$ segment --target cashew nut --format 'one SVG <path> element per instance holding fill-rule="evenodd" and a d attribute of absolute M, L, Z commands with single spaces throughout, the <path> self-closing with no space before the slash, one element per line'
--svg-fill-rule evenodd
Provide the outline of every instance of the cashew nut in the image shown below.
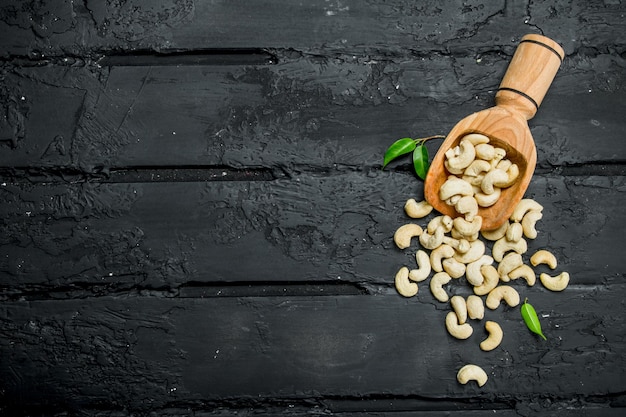
<path fill-rule="evenodd" d="M 567 286 L 569 282 L 570 277 L 568 272 L 563 272 L 558 275 L 553 277 L 545 273 L 540 274 L 540 280 L 545 288 L 552 291 L 563 291 Z"/>
<path fill-rule="evenodd" d="M 444 236 L 443 243 L 453 247 L 457 252 L 462 253 L 466 253 L 471 247 L 471 245 L 469 241 L 465 239 L 461 238 L 462 239 L 457 239 L 446 236 Z"/>
<path fill-rule="evenodd" d="M 470 243 L 470 249 L 465 253 L 455 253 L 454 258 L 461 263 L 468 264 L 477 260 L 484 255 L 485 251 L 485 244 L 480 240 L 476 240 Z"/>
<path fill-rule="evenodd" d="M 441 287 L 448 283 L 451 279 L 450 275 L 445 272 L 438 272 L 431 278 L 430 285 L 430 289 L 433 295 L 438 301 L 443 302 L 447 302 L 449 299 L 449 297 L 445 290 Z"/>
<path fill-rule="evenodd" d="M 463 175 L 471 177 L 476 177 L 485 172 L 488 172 L 491 168 L 490 163 L 486 160 L 480 159 L 476 159 L 464 170 Z M 489 144 L 485 146 L 490 146 Z"/>
<path fill-rule="evenodd" d="M 543 250 L 539 250 L 532 255 L 530 259 L 531 264 L 536 267 L 541 264 L 545 264 L 549 266 L 553 271 L 557 266 L 557 260 L 555 256 L 551 252 L 541 249 Z"/>
<path fill-rule="evenodd" d="M 469 221 L 462 217 L 458 217 L 454 219 L 453 224 L 453 228 L 462 236 L 470 237 L 478 233 L 482 225 L 482 216 L 474 216 L 472 220 Z"/>
<path fill-rule="evenodd" d="M 442 261 L 443 270 L 449 274 L 451 278 L 457 279 L 461 277 L 465 274 L 466 268 L 465 264 L 459 262 L 453 258 L 447 258 Z"/>
<path fill-rule="evenodd" d="M 488 378 L 487 374 L 483 369 L 476 365 L 472 364 L 469 364 L 464 366 L 458 371 L 457 376 L 457 381 L 462 384 L 466 384 L 470 381 L 476 381 L 480 388 L 487 383 Z"/>
<path fill-rule="evenodd" d="M 528 211 L 524 216 L 521 223 L 523 229 L 523 233 L 526 237 L 530 239 L 534 239 L 537 237 L 536 222 L 542 218 L 543 216 L 542 212 L 538 211 Z"/>
<path fill-rule="evenodd" d="M 418 202 L 414 199 L 409 199 L 405 204 L 404 208 L 405 212 L 409 217 L 414 218 L 422 218 L 427 216 L 434 208 L 425 200 Z"/>
<path fill-rule="evenodd" d="M 494 149 L 494 155 L 490 162 L 493 168 L 496 168 L 499 163 L 506 155 L 506 150 L 502 148 L 496 147 Z"/>
<path fill-rule="evenodd" d="M 517 268 L 523 265 L 523 260 L 521 255 L 515 252 L 511 252 L 504 256 L 499 264 L 497 270 L 501 280 L 504 282 L 508 282 L 510 279 L 508 275 L 512 271 Z"/>
<path fill-rule="evenodd" d="M 416 253 L 416 258 L 418 269 L 413 269 L 409 271 L 409 275 L 408 277 L 411 281 L 420 282 L 428 278 L 431 272 L 431 267 L 429 255 L 423 250 L 418 250 Z"/>
<path fill-rule="evenodd" d="M 454 337 L 458 339 L 466 339 L 470 337 L 473 332 L 473 329 L 469 323 L 460 324 L 456 312 L 451 311 L 447 314 L 445 322 L 446 326 L 449 333 Z"/>
<path fill-rule="evenodd" d="M 439 191 L 440 200 L 445 201 L 449 199 L 454 196 L 465 196 L 473 194 L 473 190 L 471 184 L 461 179 L 454 176 L 449 176 L 447 180 L 443 183 Z"/>
<path fill-rule="evenodd" d="M 458 145 L 459 151 L 458 156 L 454 150 L 454 155 L 449 156 L 445 162 L 446 168 L 452 173 L 460 173 L 467 167 L 468 167 L 475 158 L 475 149 L 473 144 L 468 140 L 462 139 Z"/>
<path fill-rule="evenodd" d="M 409 281 L 409 269 L 406 267 L 402 267 L 397 273 L 395 277 L 395 286 L 399 294 L 405 297 L 411 297 L 415 296 L 418 292 L 418 284 Z"/>
<path fill-rule="evenodd" d="M 463 324 L 467 321 L 467 317 L 468 313 L 465 299 L 462 296 L 456 295 L 450 298 L 450 302 L 453 309 L 457 316 L 458 324 Z"/>
<path fill-rule="evenodd" d="M 497 202 L 501 195 L 501 188 L 495 188 L 493 194 L 487 194 L 480 192 L 474 194 L 474 198 L 476 199 L 477 203 L 480 207 L 489 207 L 493 205 Z"/>
<path fill-rule="evenodd" d="M 479 286 L 483 284 L 484 278 L 481 272 L 481 267 L 484 265 L 491 265 L 494 261 L 492 257 L 487 255 L 482 255 L 478 260 L 471 262 L 467 264 L 466 273 L 466 278 L 469 283 L 474 286 Z"/>
<path fill-rule="evenodd" d="M 430 234 L 434 234 L 438 228 L 443 228 L 444 233 L 449 233 L 453 226 L 453 220 L 450 216 L 446 215 L 441 215 L 431 219 L 427 226 L 426 230 Z"/>
<path fill-rule="evenodd" d="M 510 251 L 513 251 L 519 254 L 524 254 L 527 250 L 527 242 L 522 238 L 516 242 L 512 242 L 506 239 L 506 235 L 505 237 L 498 239 L 494 244 L 492 248 L 492 256 L 497 262 L 501 262 L 504 256 L 504 254 Z"/>
<path fill-rule="evenodd" d="M 534 270 L 529 266 L 524 264 L 512 270 L 508 275 L 509 279 L 514 280 L 520 278 L 522 278 L 526 280 L 528 286 L 534 286 L 536 281 L 536 276 Z"/>
<path fill-rule="evenodd" d="M 511 223 L 507 229 L 506 234 L 505 236 L 507 240 L 511 242 L 515 242 L 519 241 L 522 237 L 523 233 L 523 228 L 521 224 L 519 223 Z"/>
<path fill-rule="evenodd" d="M 507 220 L 506 222 L 496 229 L 488 231 L 481 231 L 481 233 L 484 238 L 488 240 L 495 241 L 505 236 L 507 230 L 508 230 L 509 223 Z"/>
<path fill-rule="evenodd" d="M 483 277 L 483 281 L 482 285 L 478 286 L 474 286 L 473 290 L 475 294 L 481 296 L 490 293 L 499 284 L 500 278 L 498 273 L 495 267 L 491 265 L 483 265 L 480 267 L 480 271 Z"/>
<path fill-rule="evenodd" d="M 465 215 L 465 219 L 471 222 L 475 217 L 478 213 L 478 204 L 476 200 L 473 196 L 463 196 L 455 205 L 455 210 L 460 214 Z"/>
<path fill-rule="evenodd" d="M 489 292 L 486 299 L 485 304 L 489 309 L 493 310 L 497 309 L 500 304 L 501 300 L 504 300 L 510 307 L 514 307 L 518 305 L 520 301 L 520 298 L 518 293 L 514 288 L 507 285 L 502 285 L 495 288 Z"/>
<path fill-rule="evenodd" d="M 455 252 L 454 248 L 446 244 L 442 244 L 435 249 L 431 251 L 430 256 L 430 261 L 432 268 L 435 272 L 439 272 L 443 271 L 442 260 L 444 258 L 449 258 L 454 256 Z"/>
<path fill-rule="evenodd" d="M 489 137 L 479 133 L 471 133 L 464 136 L 463 136 L 462 140 L 469 141 L 472 145 L 476 146 L 482 144 L 488 143 L 489 141 Z"/>
<path fill-rule="evenodd" d="M 495 158 L 495 150 L 494 146 L 487 143 L 483 143 L 475 145 L 475 150 L 476 156 L 480 160 L 484 160 L 485 162 L 490 161 Z M 491 170 L 491 164 L 489 164 L 489 168 L 487 170 Z"/>
<path fill-rule="evenodd" d="M 520 172 L 517 164 L 511 164 L 506 171 L 508 178 L 507 182 L 503 184 L 498 184 L 499 187 L 506 188 L 511 186 L 515 182 L 518 177 Z"/>
<path fill-rule="evenodd" d="M 399 249 L 405 249 L 409 247 L 411 243 L 411 239 L 414 237 L 421 236 L 423 231 L 419 225 L 410 223 L 404 225 L 397 229 L 394 235 L 394 241 Z"/>
<path fill-rule="evenodd" d="M 488 172 L 481 183 L 481 188 L 484 194 L 492 194 L 495 190 L 496 186 L 500 188 L 508 184 L 509 178 L 507 172 L 499 169 L 494 169 Z"/>
<path fill-rule="evenodd" d="M 444 236 L 444 231 L 442 227 L 436 229 L 434 235 L 427 232 L 423 232 L 419 237 L 419 241 L 424 248 L 434 250 L 442 244 Z"/>
<path fill-rule="evenodd" d="M 531 199 L 522 199 L 515 208 L 511 216 L 510 215 L 510 220 L 516 222 L 520 222 L 528 211 L 543 211 L 543 206 Z"/>
<path fill-rule="evenodd" d="M 474 295 L 469 295 L 466 301 L 467 314 L 470 319 L 476 319 L 480 320 L 484 318 L 484 305 L 481 297 Z"/>
<path fill-rule="evenodd" d="M 485 329 L 489 334 L 487 338 L 480 343 L 480 348 L 484 351 L 490 351 L 498 347 L 502 340 L 503 336 L 503 332 L 499 324 L 493 321 L 487 321 L 485 324 Z"/>

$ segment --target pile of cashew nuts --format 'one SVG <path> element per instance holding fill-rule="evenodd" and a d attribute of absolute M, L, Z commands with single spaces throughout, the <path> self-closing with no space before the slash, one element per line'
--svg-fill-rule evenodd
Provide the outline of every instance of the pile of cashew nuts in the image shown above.
<path fill-rule="evenodd" d="M 527 239 L 535 239 L 537 235 L 536 224 L 542 217 L 543 206 L 531 199 L 522 199 L 509 218 L 498 230 L 480 231 L 482 219 L 477 213 L 477 207 L 496 203 L 488 197 L 499 193 L 500 189 L 511 185 L 519 172 L 510 163 L 503 165 L 506 154 L 494 147 L 487 148 L 489 139 L 483 135 L 471 134 L 464 137 L 457 148 L 447 152 L 446 168 L 452 174 L 440 189 L 440 197 L 455 208 L 460 217 L 453 218 L 444 214 L 432 218 L 424 228 L 416 223 L 409 223 L 400 227 L 394 234 L 394 242 L 400 250 L 410 248 L 413 238 L 418 238 L 421 248 L 415 253 L 417 268 L 401 267 L 395 277 L 395 286 L 398 293 L 405 297 L 412 297 L 418 294 L 418 284 L 430 278 L 429 287 L 434 298 L 442 303 L 450 303 L 451 309 L 446 315 L 445 326 L 450 335 L 458 339 L 468 339 L 474 332 L 469 320 L 480 320 L 484 318 L 485 306 L 494 311 L 504 302 L 512 308 L 520 304 L 520 296 L 512 282 L 522 278 L 528 287 L 536 284 L 535 266 L 546 265 L 554 271 L 557 267 L 556 256 L 544 249 L 536 251 L 529 259 L 530 265 L 525 263 L 523 257 L 528 250 Z M 479 344 L 482 351 L 491 351 L 500 346 L 504 331 L 496 321 L 486 321 L 484 327 L 488 336 Z M 487 374 L 479 365 L 467 364 L 458 371 L 457 379 L 462 385 L 474 380 L 482 387 L 488 380 Z M 569 283 L 569 273 L 562 272 L 555 276 L 542 272 L 538 278 L 545 288 L 552 291 L 563 291 Z M 434 209 L 428 202 L 409 199 L 404 206 L 405 213 L 412 219 L 423 219 Z M 453 280 L 460 280 L 464 277 L 474 292 L 466 298 L 460 295 L 450 296 L 444 287 Z M 481 238 L 492 242 L 490 255 L 486 253 L 488 247 Z"/>

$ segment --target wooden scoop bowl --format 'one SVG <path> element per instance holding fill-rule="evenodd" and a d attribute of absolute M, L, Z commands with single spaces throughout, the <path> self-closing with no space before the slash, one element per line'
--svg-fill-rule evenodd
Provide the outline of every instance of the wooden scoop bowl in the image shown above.
<path fill-rule="evenodd" d="M 424 185 L 425 198 L 438 212 L 454 217 L 459 216 L 454 207 L 447 204 L 439 198 L 439 189 L 449 175 L 444 165 L 445 151 L 458 145 L 462 137 L 471 133 L 480 133 L 490 138 L 490 144 L 506 149 L 506 158 L 519 166 L 519 177 L 511 187 L 504 188 L 498 201 L 492 206 L 479 209 L 478 215 L 482 217 L 482 230 L 492 230 L 501 226 L 510 216 L 516 205 L 524 196 L 533 175 L 537 159 L 536 148 L 527 121 L 534 116 L 556 74 L 564 56 L 564 51 L 555 41 L 540 35 L 530 34 L 522 38 L 496 94 L 494 107 L 469 115 L 456 124 L 446 137 L 431 164 Z"/>

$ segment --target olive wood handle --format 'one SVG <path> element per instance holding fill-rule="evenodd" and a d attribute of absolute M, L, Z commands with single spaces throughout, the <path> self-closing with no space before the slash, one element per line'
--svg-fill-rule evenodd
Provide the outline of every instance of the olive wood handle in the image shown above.
<path fill-rule="evenodd" d="M 518 46 L 503 78 L 495 98 L 496 105 L 512 108 L 524 115 L 527 120 L 531 119 L 536 113 L 556 74 L 564 57 L 563 47 L 551 39 L 541 35 L 530 34 L 523 37 Z"/>

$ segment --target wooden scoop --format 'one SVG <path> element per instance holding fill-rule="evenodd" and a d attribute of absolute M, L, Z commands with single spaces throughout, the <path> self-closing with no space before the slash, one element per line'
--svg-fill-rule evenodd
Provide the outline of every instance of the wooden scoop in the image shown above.
<path fill-rule="evenodd" d="M 480 133 L 490 138 L 490 144 L 506 149 L 506 158 L 519 166 L 519 175 L 515 183 L 509 188 L 503 188 L 500 198 L 493 206 L 479 209 L 479 214 L 482 218 L 482 230 L 493 230 L 502 225 L 510 216 L 516 205 L 523 197 L 533 175 L 537 159 L 536 149 L 527 121 L 534 116 L 556 74 L 564 56 L 564 50 L 554 41 L 541 35 L 529 34 L 522 38 L 496 94 L 494 107 L 469 115 L 456 124 L 449 133 L 432 161 L 424 186 L 425 199 L 438 211 L 454 218 L 459 215 L 453 206 L 447 204 L 439 198 L 439 190 L 449 175 L 444 165 L 445 151 L 458 145 L 462 137 L 471 133 Z"/>

